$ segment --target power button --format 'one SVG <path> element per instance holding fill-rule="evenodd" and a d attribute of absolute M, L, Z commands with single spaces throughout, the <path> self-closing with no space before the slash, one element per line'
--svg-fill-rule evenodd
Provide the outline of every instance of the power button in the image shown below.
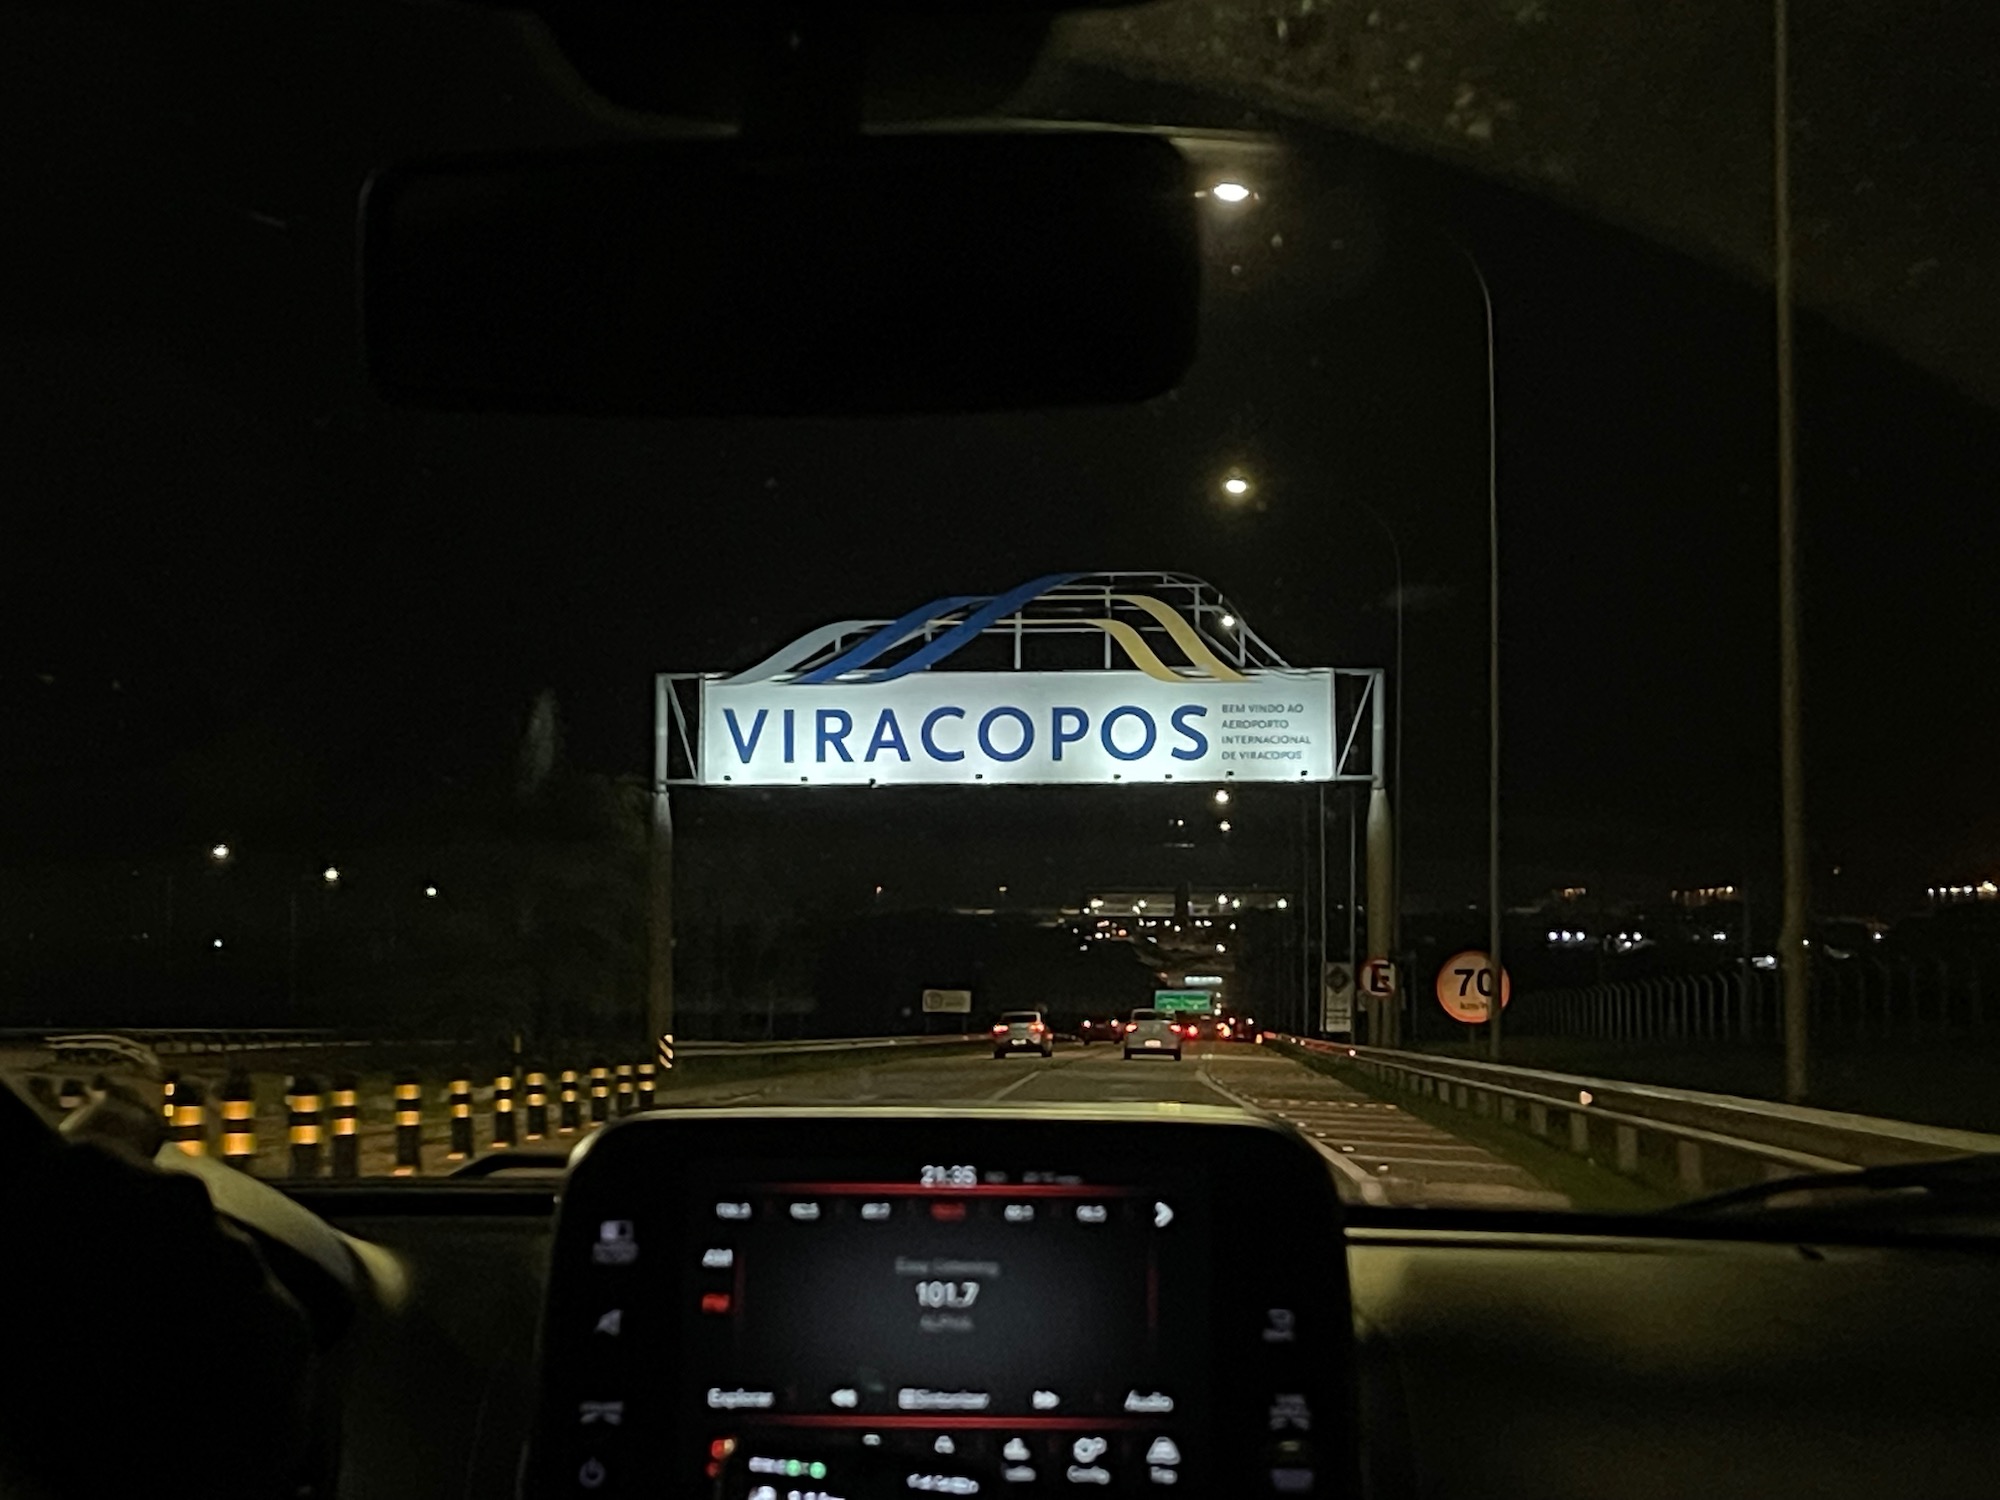
<path fill-rule="evenodd" d="M 595 1456 L 585 1460 L 578 1472 L 578 1485 L 585 1491 L 596 1491 L 604 1485 L 608 1476 L 604 1465 Z"/>

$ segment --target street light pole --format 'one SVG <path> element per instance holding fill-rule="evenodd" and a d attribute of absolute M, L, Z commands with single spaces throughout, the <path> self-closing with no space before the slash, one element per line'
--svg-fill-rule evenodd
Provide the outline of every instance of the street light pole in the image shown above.
<path fill-rule="evenodd" d="M 1789 128 L 1789 33 L 1787 0 L 1773 0 L 1774 93 L 1773 104 L 1773 188 L 1779 595 L 1781 812 L 1783 888 L 1779 948 L 1785 1064 L 1785 1096 L 1790 1103 L 1803 1103 L 1807 1093 L 1808 1004 L 1810 977 L 1806 939 L 1809 876 L 1805 833 L 1802 700 L 1795 447 L 1795 414 Z"/>
<path fill-rule="evenodd" d="M 1489 1001 L 1489 1055 L 1496 1063 L 1502 1055 L 1502 1017 L 1504 994 L 1503 918 L 1500 866 L 1500 754 L 1501 732 L 1499 521 L 1498 510 L 1496 365 L 1491 294 L 1485 275 L 1475 256 L 1460 247 L 1479 287 L 1484 316 L 1487 410 L 1487 510 L 1489 553 L 1489 643 L 1488 846 L 1489 958 L 1492 992 Z"/>
<path fill-rule="evenodd" d="M 1404 674 L 1404 633 L 1405 579 L 1403 559 L 1398 538 L 1393 528 L 1371 504 L 1357 498 L 1352 502 L 1375 522 L 1389 544 L 1394 569 L 1395 625 L 1393 715 L 1393 790 L 1395 817 L 1391 828 L 1392 908 L 1389 914 L 1389 953 L 1381 955 L 1393 959 L 1401 952 L 1403 880 L 1402 831 L 1407 815 L 1407 795 L 1403 777 L 1403 705 L 1406 693 Z M 1399 1045 L 1400 995 L 1381 1009 L 1387 1034 L 1378 1044 Z"/>

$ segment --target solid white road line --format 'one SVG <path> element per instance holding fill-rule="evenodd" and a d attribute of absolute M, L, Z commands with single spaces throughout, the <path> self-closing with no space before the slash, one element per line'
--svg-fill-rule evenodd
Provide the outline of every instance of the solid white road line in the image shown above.
<path fill-rule="evenodd" d="M 1311 1137 L 1305 1137 L 1333 1167 L 1355 1184 L 1356 1189 L 1365 1204 L 1384 1205 L 1388 1202 L 1385 1189 L 1376 1178 L 1361 1170 L 1354 1162 Z M 1206 1086 L 1244 1109 L 1270 1116 L 1273 1112 L 1215 1080 L 1209 1069 L 1207 1058 L 1203 1057 L 1197 1076 Z"/>

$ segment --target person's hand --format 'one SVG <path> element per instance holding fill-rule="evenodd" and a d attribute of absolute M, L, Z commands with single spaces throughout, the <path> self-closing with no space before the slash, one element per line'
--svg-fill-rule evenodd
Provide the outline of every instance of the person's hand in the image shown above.
<path fill-rule="evenodd" d="M 100 1075 L 92 1081 L 86 1103 L 61 1122 L 60 1132 L 69 1139 L 123 1150 L 149 1162 L 164 1140 L 161 1111 L 148 1105 L 138 1092 L 128 1084 Z"/>

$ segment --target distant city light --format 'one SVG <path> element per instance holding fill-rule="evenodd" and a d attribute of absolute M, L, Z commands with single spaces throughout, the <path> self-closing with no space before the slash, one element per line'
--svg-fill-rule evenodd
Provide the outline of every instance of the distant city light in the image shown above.
<path fill-rule="evenodd" d="M 1287 898 L 1281 897 L 1275 901 L 1276 908 L 1280 910 L 1284 910 L 1288 908 L 1288 902 Z"/>
<path fill-rule="evenodd" d="M 424 889 L 424 895 L 428 898 L 435 898 L 438 894 L 438 888 L 433 885 L 427 885 Z"/>
<path fill-rule="evenodd" d="M 1249 480 L 1241 475 L 1232 473 L 1223 480 L 1222 487 L 1225 493 L 1233 497 L 1241 498 L 1247 494 L 1250 488 Z"/>
<path fill-rule="evenodd" d="M 323 882 L 329 887 L 335 886 L 339 883 L 341 876 L 339 869 L 333 866 L 327 866 L 322 873 Z"/>
<path fill-rule="evenodd" d="M 1232 825 L 1229 820 L 1225 819 L 1220 822 L 1219 827 L 1220 831 L 1227 833 L 1231 831 Z"/>
<path fill-rule="evenodd" d="M 218 950 L 223 948 L 224 944 L 222 939 L 218 937 L 212 940 L 212 947 Z"/>
<path fill-rule="evenodd" d="M 1218 804 L 1227 804 L 1230 800 L 1230 793 L 1225 789 L 1217 789 L 1213 795 L 1213 800 Z"/>
<path fill-rule="evenodd" d="M 1104 904 L 1101 898 L 1091 898 L 1088 904 L 1091 909 L 1094 910 L 1101 908 Z"/>
<path fill-rule="evenodd" d="M 1251 191 L 1245 184 L 1235 181 L 1224 181 L 1214 185 L 1210 194 L 1219 201 L 1230 204 L 1245 202 L 1251 195 Z"/>
<path fill-rule="evenodd" d="M 232 856 L 231 847 L 225 843 L 217 843 L 210 848 L 209 853 L 211 859 L 218 863 L 227 862 Z"/>
<path fill-rule="evenodd" d="M 1220 943 L 1215 944 L 1215 950 L 1218 954 L 1227 952 L 1227 948 L 1226 944 Z"/>
<path fill-rule="evenodd" d="M 1220 618 L 1220 625 L 1225 629 L 1232 629 L 1237 625 L 1236 617 L 1231 613 L 1225 612 Z"/>

